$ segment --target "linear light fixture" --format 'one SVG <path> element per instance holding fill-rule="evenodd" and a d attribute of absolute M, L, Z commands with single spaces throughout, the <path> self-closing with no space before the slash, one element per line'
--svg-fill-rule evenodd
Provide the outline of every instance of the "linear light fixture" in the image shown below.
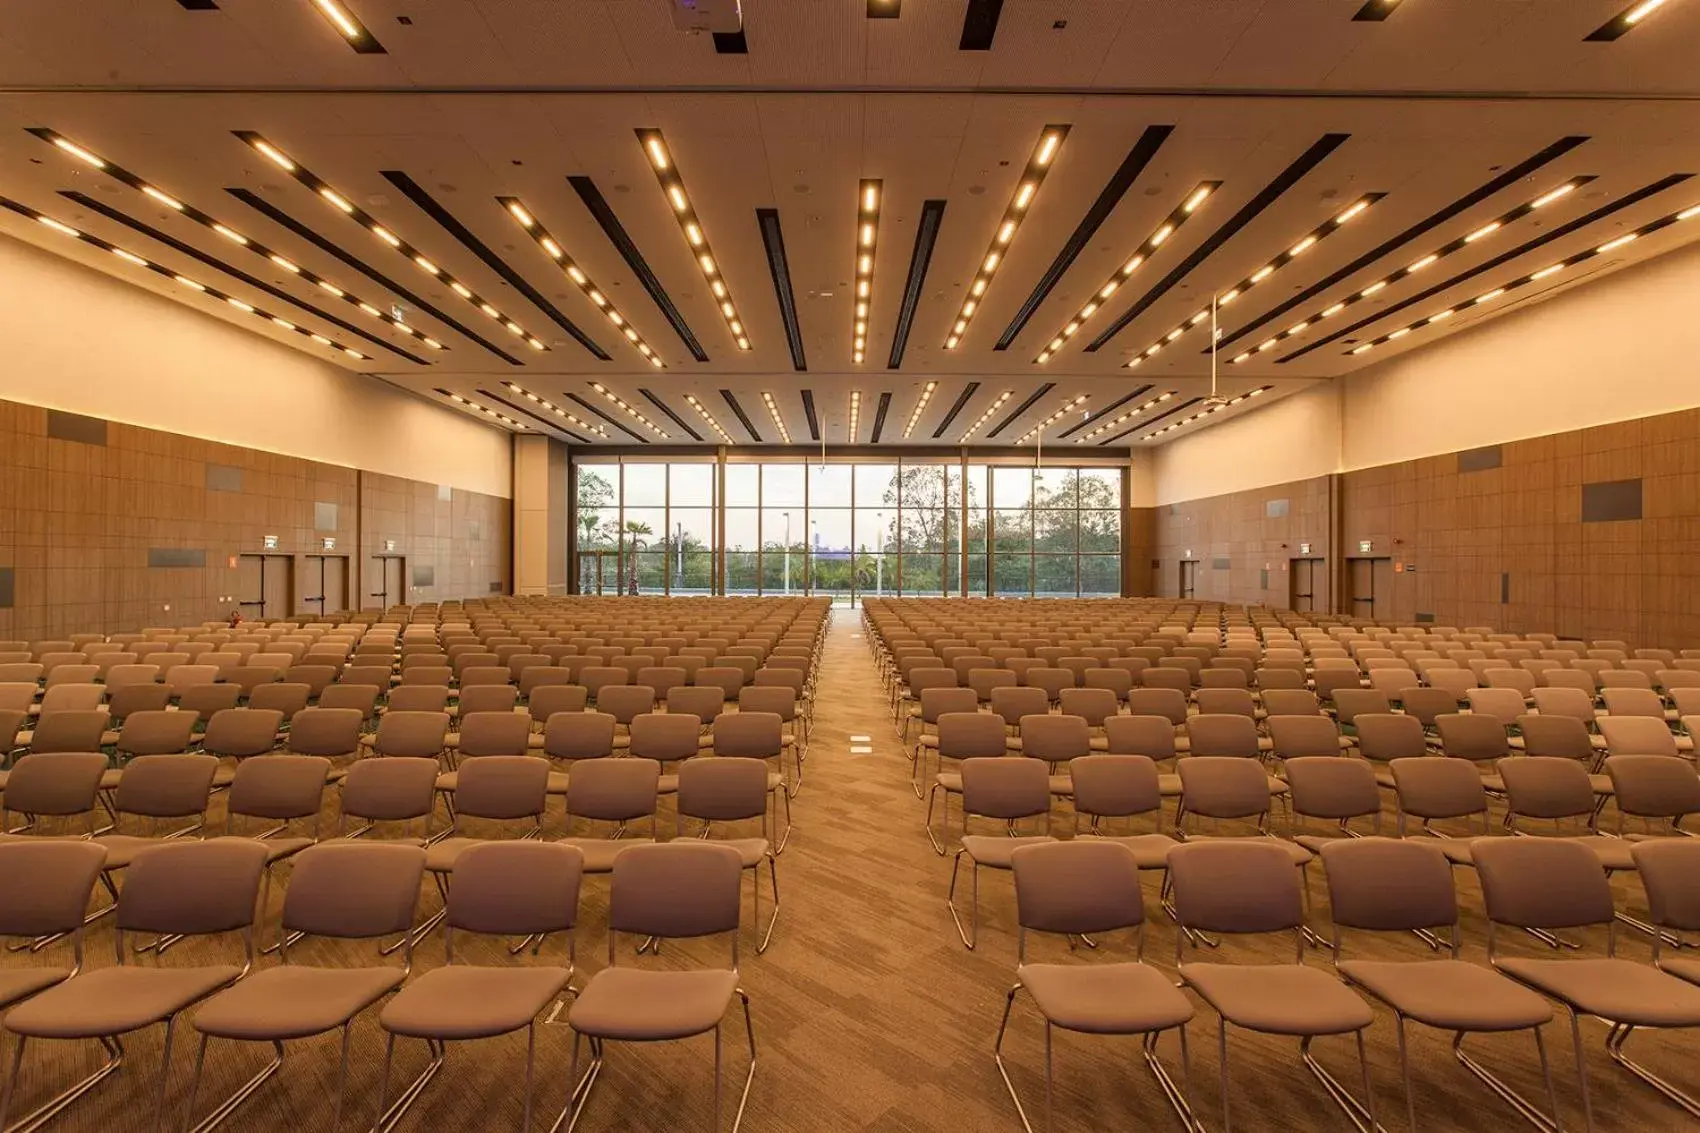
<path fill-rule="evenodd" d="M 1667 0 L 1637 0 L 1637 2 L 1585 37 L 1585 41 L 1604 42 L 1614 41 L 1636 27 L 1648 16 L 1665 4 Z"/>
<path fill-rule="evenodd" d="M 640 424 L 663 439 L 670 439 L 670 435 L 601 383 L 593 381 L 589 383 L 592 389 Z"/>
<path fill-rule="evenodd" d="M 733 443 L 733 438 L 725 431 L 694 394 L 686 393 L 684 396 L 686 401 L 717 434 L 727 443 Z"/>
<path fill-rule="evenodd" d="M 1272 389 L 1272 386 L 1262 386 L 1232 398 L 1226 402 L 1213 405 L 1144 435 L 1141 439 L 1148 441 L 1219 412 L 1236 406 L 1250 399 L 1258 397 Z"/>
<path fill-rule="evenodd" d="M 871 309 L 871 297 L 883 186 L 883 180 L 863 179 L 859 185 L 857 222 L 853 335 L 852 359 L 855 364 L 863 363 Z"/>
<path fill-rule="evenodd" d="M 1622 235 L 1521 276 L 1467 300 L 1358 345 L 1346 353 L 1350 355 L 1363 355 L 1380 346 L 1402 338 L 1414 331 L 1439 323 L 1465 310 L 1486 304 L 1522 287 L 1554 276 L 1572 267 L 1616 250 L 1633 241 L 1685 220 L 1700 218 L 1700 203 L 1680 211 L 1663 216 Z"/>
<path fill-rule="evenodd" d="M 646 158 L 652 166 L 671 210 L 711 291 L 720 312 L 739 350 L 750 350 L 750 340 L 705 233 L 663 136 L 659 129 L 643 128 L 635 131 Z"/>
<path fill-rule="evenodd" d="M 1501 230 L 1508 225 L 1567 197 L 1577 189 L 1593 180 L 1592 175 L 1573 178 L 1514 208 L 1485 224 L 1419 257 L 1406 266 L 1368 284 L 1351 294 L 1263 341 L 1253 349 L 1241 352 L 1231 360 L 1233 364 L 1245 364 L 1255 356 L 1306 332 L 1319 323 L 1328 320 L 1388 287 L 1424 270 L 1439 261 Z"/>
<path fill-rule="evenodd" d="M 478 413 L 502 423 L 515 430 L 524 431 L 527 427 L 517 420 L 508 416 L 446 389 L 439 387 L 434 391 L 447 398 Z"/>
<path fill-rule="evenodd" d="M 792 443 L 788 429 L 779 410 L 777 403 L 771 392 L 763 391 L 761 396 L 784 443 L 788 445 Z"/>
<path fill-rule="evenodd" d="M 528 233 L 543 251 L 620 332 L 627 341 L 654 367 L 663 369 L 664 363 L 624 316 L 566 252 L 563 247 L 549 232 L 518 197 L 498 196 L 497 200 L 508 214 Z"/>
<path fill-rule="evenodd" d="M 173 210 L 251 253 L 296 276 L 354 307 L 386 326 L 402 331 L 433 350 L 444 351 L 449 348 L 418 329 L 385 314 L 376 307 L 321 276 L 296 264 L 286 257 L 200 210 L 184 203 L 129 171 L 101 157 L 88 148 L 73 142 L 54 131 L 44 128 L 29 128 L 28 132 L 74 158 L 103 172 L 114 179 L 160 203 L 168 203 Z"/>
<path fill-rule="evenodd" d="M 1003 391 L 974 423 L 962 434 L 959 443 L 965 443 L 981 429 L 1010 399 L 1014 395 L 1012 390 Z"/>
<path fill-rule="evenodd" d="M 276 327 L 302 335 L 323 346 L 360 361 L 368 361 L 368 356 L 281 317 L 114 244 L 8 198 L 0 197 L 0 206 L 36 221 L 51 230 L 109 252 L 125 262 L 166 277 L 188 289 L 222 301 L 234 308 L 263 320 Z"/>
<path fill-rule="evenodd" d="M 1084 444 L 1100 435 L 1122 425 L 1149 410 L 1170 400 L 1176 395 L 1171 391 L 1150 399 L 1138 406 L 1119 415 L 1115 418 L 1098 426 L 1076 439 L 1075 444 Z"/>
<path fill-rule="evenodd" d="M 1033 361 L 1040 364 L 1046 363 L 1118 289 L 1140 267 L 1166 242 L 1221 185 L 1221 181 L 1206 181 L 1200 183 L 1146 238 L 1129 257 L 1057 333 Z"/>
<path fill-rule="evenodd" d="M 850 392 L 847 431 L 847 441 L 852 444 L 856 443 L 859 435 L 859 419 L 862 396 L 860 390 Z"/>
<path fill-rule="evenodd" d="M 1086 403 L 1089 399 L 1089 395 L 1082 394 L 1066 402 L 1058 409 L 1015 441 L 1014 445 L 1021 445 L 1041 435 L 1043 431 Z"/>
<path fill-rule="evenodd" d="M 908 439 L 916 427 L 938 384 L 937 380 L 926 383 L 906 425 L 903 434 L 903 439 Z"/>
<path fill-rule="evenodd" d="M 1402 0 L 1365 0 L 1364 4 L 1353 17 L 1354 22 L 1379 22 L 1385 20 L 1400 4 Z"/>
<path fill-rule="evenodd" d="M 345 39 L 358 54 L 387 54 L 386 50 L 367 29 L 340 0 L 313 0 L 313 5 L 332 26 L 341 37 Z"/>
<path fill-rule="evenodd" d="M 1299 238 L 1286 249 L 1228 290 L 1216 297 L 1217 307 L 1229 304 L 1320 243 L 1381 199 L 1385 194 L 1371 193 L 1363 196 L 1330 219 Z M 1126 368 L 1134 368 L 1180 338 L 1189 330 L 1210 318 L 1210 308 L 1206 305 L 1125 364 Z M 1257 349 L 1266 349 L 1278 340 L 1270 340 Z"/>
<path fill-rule="evenodd" d="M 991 280 L 1007 253 L 1069 130 L 1069 125 L 1047 125 L 1042 131 L 989 245 L 969 286 L 968 294 L 945 341 L 945 349 L 955 349 L 982 302 Z"/>
<path fill-rule="evenodd" d="M 336 211 L 359 224 L 386 245 L 412 262 L 423 272 L 447 286 L 460 298 L 478 309 L 536 351 L 548 351 L 548 347 L 541 339 L 530 333 L 416 248 L 402 240 L 353 203 L 347 195 L 339 192 L 253 130 L 232 131 L 237 137 L 310 189 Z"/>
<path fill-rule="evenodd" d="M 511 381 L 505 380 L 501 384 L 511 392 L 535 404 L 574 425 L 582 431 L 591 433 L 608 440 L 610 435 L 603 426 L 589 422 L 561 408 L 545 398 L 526 389 Z"/>

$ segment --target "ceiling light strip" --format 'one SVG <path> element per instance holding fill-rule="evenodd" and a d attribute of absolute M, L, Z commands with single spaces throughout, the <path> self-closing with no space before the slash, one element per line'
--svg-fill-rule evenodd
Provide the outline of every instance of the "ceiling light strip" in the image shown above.
<path fill-rule="evenodd" d="M 670 435 L 600 382 L 589 382 L 592 389 L 640 424 L 662 439 L 670 439 Z"/>
<path fill-rule="evenodd" d="M 687 402 L 716 433 L 728 444 L 733 443 L 733 438 L 725 431 L 694 394 L 687 393 L 683 396 Z"/>
<path fill-rule="evenodd" d="M 1676 173 L 1667 175 L 1607 203 L 1582 216 L 1570 220 L 1474 266 L 1463 270 L 1378 311 L 1373 311 L 1355 321 L 1333 329 L 1281 356 L 1276 362 L 1283 365 L 1298 360 L 1339 340 L 1358 333 L 1403 311 L 1418 306 L 1478 277 L 1486 275 L 1537 251 L 1596 225 L 1692 179 L 1696 175 L 1689 173 Z"/>
<path fill-rule="evenodd" d="M 862 397 L 860 390 L 851 392 L 849 399 L 847 430 L 847 442 L 851 444 L 857 443 L 859 435 L 861 401 Z"/>
<path fill-rule="evenodd" d="M 1350 356 L 1363 355 L 1380 346 L 1403 338 L 1412 332 L 1446 321 L 1455 315 L 1496 300 L 1516 290 L 1552 277 L 1589 260 L 1611 253 L 1637 240 L 1677 223 L 1700 218 L 1700 203 L 1666 215 L 1607 241 L 1494 287 L 1472 298 L 1381 335 L 1346 352 Z"/>
<path fill-rule="evenodd" d="M 751 347 L 747 333 L 696 211 L 687 192 L 661 131 L 651 128 L 635 130 L 646 158 L 654 171 L 669 206 L 711 291 L 720 312 L 739 350 L 748 351 Z"/>
<path fill-rule="evenodd" d="M 926 383 L 916 404 L 906 424 L 902 435 L 904 439 L 908 439 L 916 428 L 922 415 L 936 390 L 938 383 L 935 379 Z"/>
<path fill-rule="evenodd" d="M 217 300 L 279 328 L 305 336 L 320 345 L 361 361 L 369 360 L 368 356 L 333 341 L 329 338 L 160 264 L 8 198 L 0 197 L 0 206 L 33 220 L 56 232 L 109 252 L 125 262 L 171 279 L 179 285 Z"/>
<path fill-rule="evenodd" d="M 369 31 L 340 0 L 312 0 L 313 5 L 341 37 L 345 39 L 356 52 L 362 54 L 387 54 L 386 50 Z"/>
<path fill-rule="evenodd" d="M 871 303 L 880 214 L 883 197 L 883 180 L 863 179 L 858 190 L 858 206 L 855 245 L 855 277 L 852 346 L 852 362 L 860 365 L 864 360 L 867 334 L 870 321 Z"/>
<path fill-rule="evenodd" d="M 1266 385 L 1246 392 L 1230 399 L 1226 402 L 1208 406 L 1198 412 L 1144 435 L 1141 440 L 1149 441 L 1175 430 L 1230 408 L 1237 406 L 1250 399 L 1258 397 L 1274 388 Z"/>
<path fill-rule="evenodd" d="M 1585 41 L 1600 42 L 1614 41 L 1639 25 L 1643 20 L 1665 4 L 1667 0 L 1637 0 L 1634 4 L 1585 37 Z"/>
<path fill-rule="evenodd" d="M 610 439 L 610 435 L 604 427 L 587 421 L 565 410 L 543 397 L 508 380 L 503 380 L 501 384 L 512 393 L 533 403 L 560 418 L 574 425 L 582 431 L 592 433 L 604 439 Z"/>
<path fill-rule="evenodd" d="M 44 128 L 30 128 L 28 132 L 74 158 L 97 169 L 123 184 L 144 194 L 245 250 L 356 308 L 375 320 L 412 337 L 434 351 L 447 351 L 447 347 L 422 331 L 384 313 L 375 306 L 334 283 L 295 263 L 288 258 L 206 213 L 164 192 L 133 173 L 101 157 L 86 147 L 73 142 L 54 131 Z"/>
<path fill-rule="evenodd" d="M 1072 398 L 1014 442 L 1018 446 L 1042 435 L 1045 430 L 1088 401 L 1090 396 L 1082 394 Z"/>
<path fill-rule="evenodd" d="M 1172 237 L 1221 185 L 1221 181 L 1206 181 L 1200 183 L 1146 238 L 1127 259 L 1058 332 L 1033 361 L 1040 364 L 1048 362 L 1063 345 L 1076 334 L 1083 324 L 1103 307 L 1120 286 L 1124 283 Z"/>
<path fill-rule="evenodd" d="M 1069 125 L 1057 124 L 1044 127 L 968 289 L 968 294 L 945 341 L 945 349 L 955 349 L 980 306 L 994 275 L 1011 247 L 1015 235 L 1028 212 L 1070 129 Z"/>
<path fill-rule="evenodd" d="M 764 403 L 783 442 L 788 445 L 792 443 L 788 429 L 779 410 L 776 400 L 771 392 L 762 391 L 761 396 Z"/>
<path fill-rule="evenodd" d="M 501 423 L 515 430 L 523 431 L 527 428 L 522 422 L 441 387 L 437 387 L 434 391 L 454 402 Z"/>
<path fill-rule="evenodd" d="M 1128 422 L 1148 411 L 1171 400 L 1175 395 L 1175 391 L 1168 391 L 1143 403 L 1094 428 L 1075 440 L 1075 444 L 1084 444 L 1107 432 Z"/>
<path fill-rule="evenodd" d="M 1217 309 L 1231 303 L 1319 244 L 1385 196 L 1380 193 L 1371 193 L 1363 196 L 1328 220 L 1295 241 L 1285 250 L 1216 298 Z M 1206 305 L 1125 364 L 1128 369 L 1136 367 L 1179 339 L 1191 328 L 1210 319 L 1210 307 Z M 1257 349 L 1268 349 L 1276 340 L 1269 340 Z"/>
<path fill-rule="evenodd" d="M 1007 390 L 1002 392 L 982 414 L 961 436 L 959 443 L 965 444 L 1008 402 L 1013 395 L 1013 390 Z"/>
<path fill-rule="evenodd" d="M 1350 295 L 1307 317 L 1264 341 L 1251 350 L 1241 352 L 1232 359 L 1232 364 L 1245 364 L 1257 354 L 1305 333 L 1318 324 L 1334 317 L 1392 285 L 1425 270 L 1437 262 L 1494 234 L 1518 220 L 1569 196 L 1578 188 L 1595 178 L 1586 176 L 1570 179 L 1461 236 L 1415 259 L 1411 263 L 1360 288 Z"/>
<path fill-rule="evenodd" d="M 548 351 L 548 347 L 541 339 L 530 333 L 416 248 L 400 238 L 351 201 L 348 196 L 338 191 L 254 131 L 238 130 L 233 134 L 311 190 L 335 210 L 359 224 L 384 244 L 408 259 L 423 272 L 447 286 L 459 297 L 479 310 L 537 351 Z"/>
<path fill-rule="evenodd" d="M 615 306 L 587 275 L 518 197 L 498 196 L 497 201 L 542 250 L 616 328 L 622 335 L 653 367 L 663 368 L 663 361 Z"/>

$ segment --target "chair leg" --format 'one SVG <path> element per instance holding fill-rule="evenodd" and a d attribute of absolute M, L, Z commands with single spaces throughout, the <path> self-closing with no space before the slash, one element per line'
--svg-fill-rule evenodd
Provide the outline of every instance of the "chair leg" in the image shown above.
<path fill-rule="evenodd" d="M 931 822 L 934 800 L 939 797 L 941 789 L 936 783 L 927 796 L 928 805 L 925 820 L 925 827 L 928 838 L 938 856 L 945 856 L 948 851 L 943 841 L 934 834 Z M 948 836 L 949 820 L 949 791 L 943 793 L 943 806 L 941 818 L 941 832 Z"/>
<path fill-rule="evenodd" d="M 533 1079 L 535 1056 L 536 1024 L 534 1020 L 527 1026 L 527 1055 L 525 1076 L 522 1133 L 531 1133 L 532 1125 Z"/>
<path fill-rule="evenodd" d="M 748 994 L 740 987 L 737 991 L 741 1001 L 745 1019 L 750 1061 L 745 1081 L 734 1117 L 731 1133 L 738 1133 L 743 1118 L 757 1063 L 757 1055 Z M 717 1074 L 717 1101 L 718 1099 L 718 1072 Z M 716 1133 L 718 1133 L 718 1116 L 717 1118 Z M 717 1025 L 716 1034 L 718 1039 L 719 1030 Z"/>
<path fill-rule="evenodd" d="M 770 943 L 780 910 L 780 901 L 777 880 L 777 865 L 775 855 L 769 854 L 768 861 L 773 897 L 774 909 L 757 949 L 757 955 L 765 953 Z M 759 864 L 751 874 L 755 899 L 755 921 L 760 924 L 759 910 L 760 872 Z"/>
<path fill-rule="evenodd" d="M 1002 1058 L 1001 1050 L 1014 1001 L 1021 988 L 1021 984 L 1016 984 L 1007 993 L 1005 1005 L 994 1045 L 994 1062 L 1013 1102 L 1026 1133 L 1034 1132 Z"/>
<path fill-rule="evenodd" d="M 88 1076 L 42 1105 L 12 1125 L 5 1124 L 13 1094 L 16 1089 L 26 1042 L 20 1034 L 3 1095 L 0 1095 L 0 1128 L 10 1133 L 32 1133 L 45 1125 L 106 1078 L 119 1070 L 124 1060 L 124 1052 L 120 1039 L 101 1035 L 98 1040 L 108 1055 L 108 1060 Z"/>
<path fill-rule="evenodd" d="M 1053 1061 L 1053 1026 L 1047 1018 L 1044 1025 L 1045 1089 L 1045 1127 L 1048 1133 L 1054 1128 L 1054 1084 Z"/>
<path fill-rule="evenodd" d="M 549 1131 L 553 1133 L 571 1133 L 587 1105 L 603 1064 L 602 1046 L 600 1040 L 593 1037 L 588 1040 L 591 1051 L 591 1063 L 581 1078 L 578 1073 L 579 1045 L 581 1036 L 575 1031 L 568 1079 L 571 1087 L 566 1104 Z"/>
<path fill-rule="evenodd" d="M 1408 1127 L 1414 1133 L 1417 1129 L 1407 1047 L 1405 1016 L 1396 1012 L 1395 1018 L 1402 1082 L 1407 1109 Z"/>
<path fill-rule="evenodd" d="M 1339 1081 L 1320 1064 L 1309 1051 L 1315 1036 L 1303 1036 L 1300 1046 L 1301 1062 L 1321 1084 L 1335 1103 L 1361 1133 L 1373 1133 L 1380 1129 L 1374 1119 L 1372 1089 L 1363 1035 L 1363 1030 L 1358 1030 L 1356 1037 L 1366 1096 L 1363 1102 L 1353 1097 Z"/>
<path fill-rule="evenodd" d="M 1222 1112 L 1222 1123 L 1223 1133 L 1231 1133 L 1227 1023 L 1225 1019 L 1219 1019 L 1219 1083 Z"/>
<path fill-rule="evenodd" d="M 191 1133 L 209 1133 L 233 1113 L 267 1081 L 278 1073 L 284 1061 L 283 1043 L 273 1040 L 274 1056 L 272 1061 L 214 1109 L 206 1118 L 192 1126 Z M 186 1126 L 192 1119 L 208 1043 L 210 1036 L 203 1034 L 199 1049 L 185 1117 Z M 340 1095 L 338 1115 L 340 1119 Z"/>
<path fill-rule="evenodd" d="M 175 1015 L 166 1020 L 163 1044 L 160 1077 L 156 1093 L 156 1125 L 164 1129 L 167 1125 L 166 1100 L 174 1032 Z"/>
<path fill-rule="evenodd" d="M 1591 1103 L 1588 1083 L 1587 1070 L 1578 1017 L 1574 1009 L 1567 1004 L 1566 1009 L 1570 1020 L 1574 1051 L 1581 1091 L 1586 1133 L 1592 1133 L 1593 1129 Z"/>
<path fill-rule="evenodd" d="M 1187 1098 L 1187 1089 L 1177 1086 L 1159 1058 L 1157 1045 L 1162 1032 L 1149 1032 L 1142 1037 L 1142 1053 L 1146 1063 L 1187 1133 L 1204 1133 L 1204 1127 L 1192 1110 Z M 1186 1029 L 1184 1024 L 1177 1028 L 1182 1052 L 1183 1078 L 1190 1088 L 1190 1059 Z"/>
<path fill-rule="evenodd" d="M 977 898 L 978 864 L 971 859 L 971 889 L 972 895 L 971 932 L 965 931 L 954 904 L 954 896 L 958 875 L 960 862 L 963 856 L 963 851 L 959 851 L 953 860 L 951 879 L 947 899 L 947 904 L 961 940 L 969 950 L 974 950 L 977 942 Z"/>
<path fill-rule="evenodd" d="M 1662 1078 L 1627 1057 L 1623 1052 L 1623 1048 L 1635 1028 L 1627 1025 L 1615 1026 L 1607 1036 L 1606 1049 L 1613 1061 L 1681 1107 L 1693 1116 L 1700 1117 L 1700 1102 Z"/>
<path fill-rule="evenodd" d="M 1546 1063 L 1545 1050 L 1540 1028 L 1534 1027 L 1535 1035 L 1554 1117 L 1549 1117 L 1465 1052 L 1463 1046 L 1467 1032 L 1460 1031 L 1455 1034 L 1452 1046 L 1455 1059 L 1528 1122 L 1545 1133 L 1556 1133 L 1560 1128 L 1557 1116 L 1559 1111 L 1553 1094 L 1550 1071 Z"/>
<path fill-rule="evenodd" d="M 408 1085 L 387 1109 L 381 1109 L 379 1118 L 372 1128 L 372 1133 L 391 1133 L 443 1065 L 446 1048 L 442 1041 L 428 1037 L 425 1041 L 432 1056 L 431 1060 L 414 1081 Z M 387 1093 L 388 1076 L 396 1036 L 391 1034 L 388 1040 L 379 1103 L 381 1108 Z"/>

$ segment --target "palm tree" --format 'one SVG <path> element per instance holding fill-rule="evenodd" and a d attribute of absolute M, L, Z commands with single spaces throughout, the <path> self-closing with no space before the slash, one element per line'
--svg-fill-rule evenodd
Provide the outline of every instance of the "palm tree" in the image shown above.
<path fill-rule="evenodd" d="M 629 536 L 633 547 L 633 554 L 629 557 L 630 567 L 628 578 L 627 593 L 634 594 L 638 592 L 638 573 L 636 552 L 645 545 L 644 538 L 653 534 L 653 529 L 645 521 L 627 520 L 622 529 L 625 535 Z"/>

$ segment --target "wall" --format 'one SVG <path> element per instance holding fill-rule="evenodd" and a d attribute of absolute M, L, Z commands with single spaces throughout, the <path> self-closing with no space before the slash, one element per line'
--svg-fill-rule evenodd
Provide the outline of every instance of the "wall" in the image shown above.
<path fill-rule="evenodd" d="M 363 572 L 384 539 L 392 539 L 411 567 L 430 567 L 433 582 L 409 593 L 410 602 L 479 595 L 508 586 L 509 506 L 507 499 L 112 422 L 68 415 L 10 401 L 0 401 L 0 638 L 25 640 L 193 623 L 226 617 L 241 594 L 236 555 L 262 552 L 264 535 L 275 535 L 292 571 L 305 567 L 299 556 L 323 553 L 322 539 L 335 538 L 337 554 L 350 555 L 350 600 L 375 604 Z M 296 598 L 311 596 L 305 577 L 297 575 Z M 155 565 L 164 555 L 191 565 Z M 296 611 L 265 611 L 274 618 Z"/>
<path fill-rule="evenodd" d="M 460 488 L 492 496 L 509 495 L 511 471 L 508 434 L 315 356 L 11 237 L 0 237 L 0 341 L 5 344 L 5 364 L 0 366 L 0 397 L 248 448 Z"/>
<path fill-rule="evenodd" d="M 1278 485 L 1335 472 L 1341 465 L 1341 428 L 1339 390 L 1336 383 L 1321 382 L 1218 424 L 1206 426 L 1155 448 L 1152 457 L 1153 501 L 1159 505 Z"/>
<path fill-rule="evenodd" d="M 1334 557 L 1329 537 L 1330 477 L 1317 477 L 1196 500 L 1159 505 L 1154 512 L 1153 594 L 1180 597 L 1181 560 L 1195 559 L 1193 599 L 1288 606 L 1292 558 L 1318 558 L 1331 562 Z M 1311 609 L 1325 611 L 1331 608 L 1328 572 L 1325 567 L 1311 570 Z M 1308 554 L 1301 547 L 1305 542 L 1311 545 Z"/>

